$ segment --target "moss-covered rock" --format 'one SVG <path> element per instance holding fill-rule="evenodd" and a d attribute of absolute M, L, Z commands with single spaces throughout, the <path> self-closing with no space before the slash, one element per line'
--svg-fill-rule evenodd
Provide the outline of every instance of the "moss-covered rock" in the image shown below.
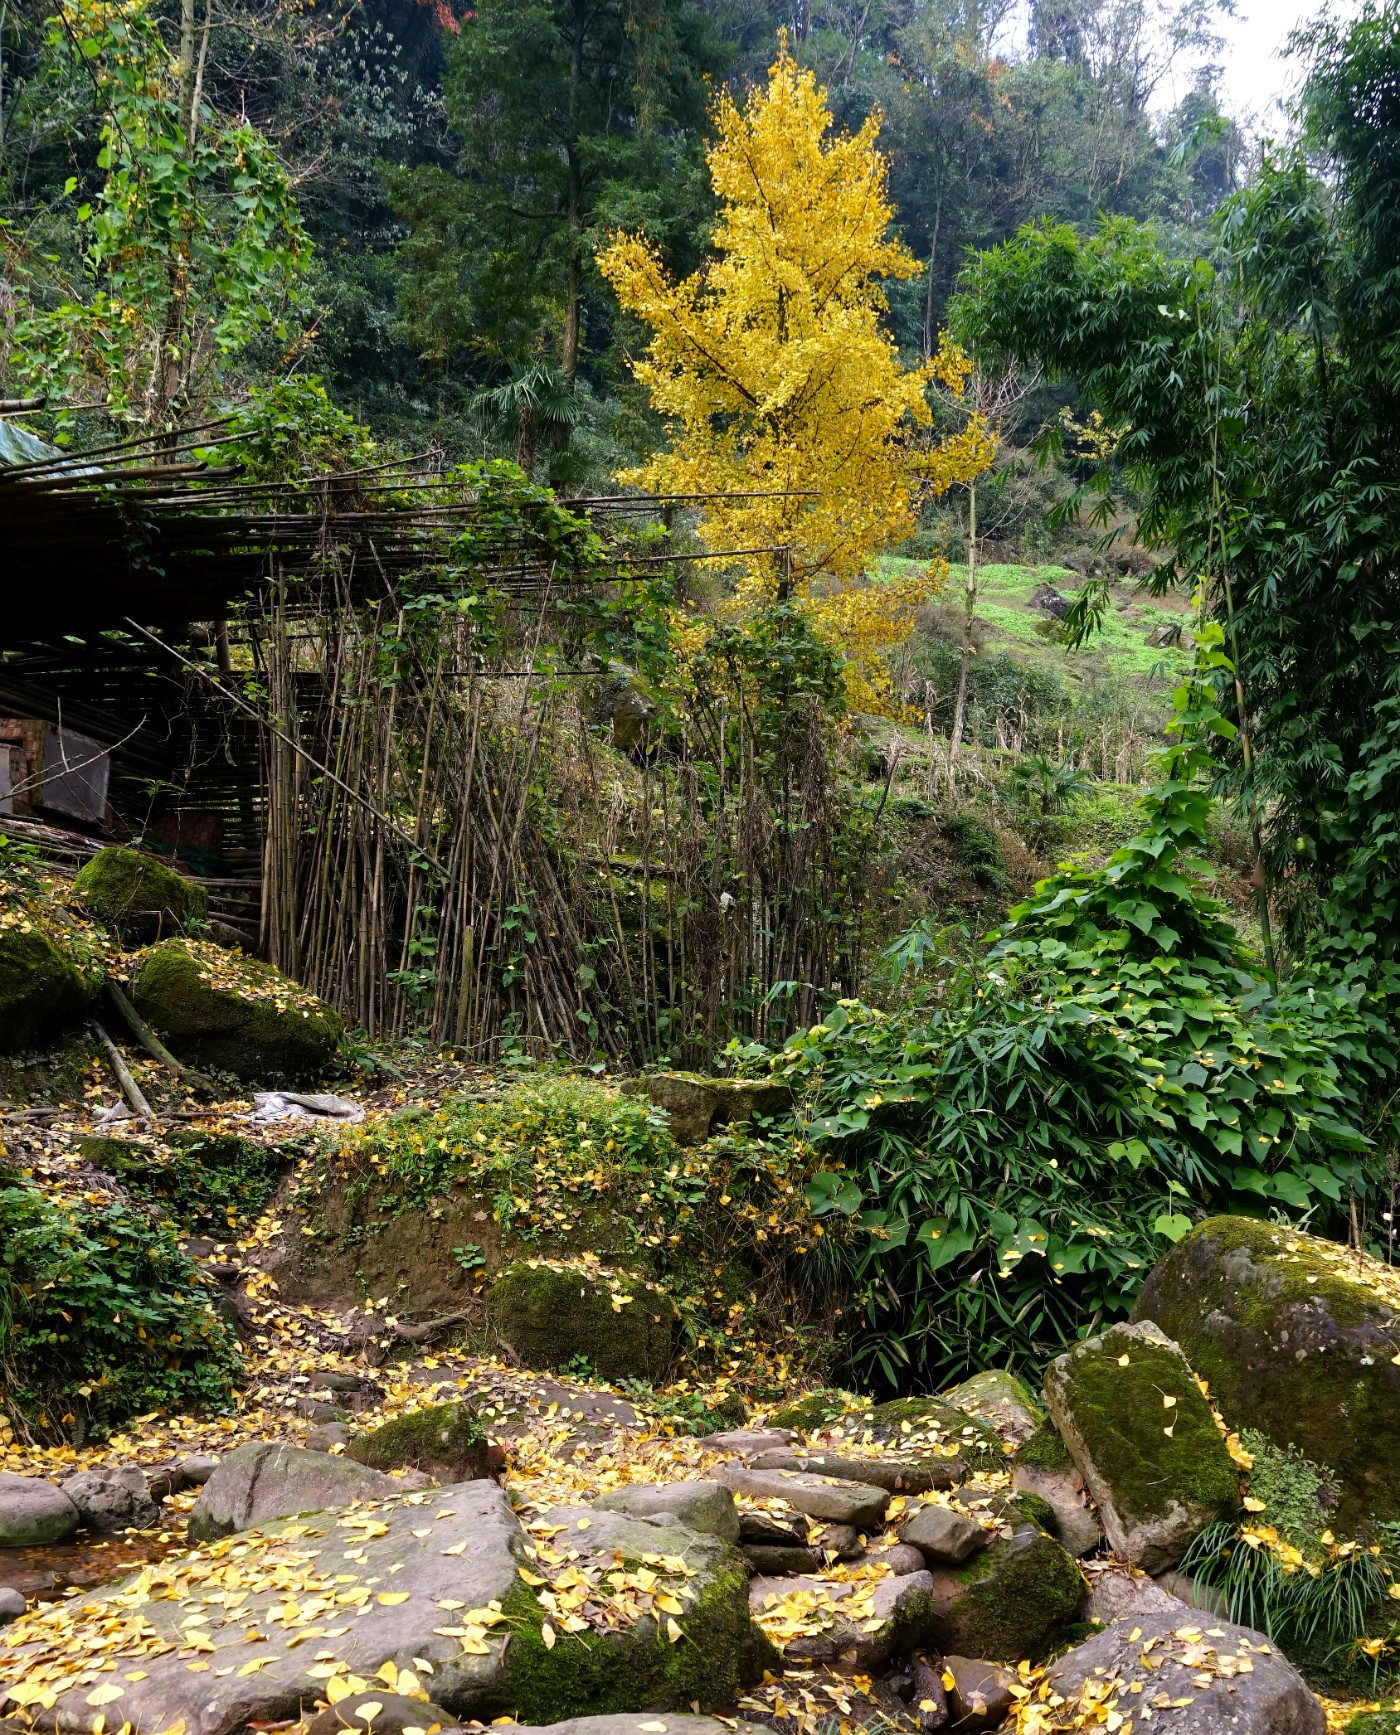
<path fill-rule="evenodd" d="M 11 1053 L 37 1046 L 44 1038 L 81 1018 L 90 996 L 89 985 L 51 937 L 22 921 L 14 926 L 0 927 L 0 1051 Z"/>
<path fill-rule="evenodd" d="M 1055 1359 L 1046 1372 L 1045 1391 L 1048 1410 L 1101 1513 L 1108 1541 L 1135 1564 L 1152 1573 L 1176 1563 L 1198 1532 L 1238 1507 L 1238 1475 L 1208 1407 L 1178 1346 L 1151 1323 L 1118 1325 Z"/>
<path fill-rule="evenodd" d="M 558 1370 L 584 1362 L 588 1371 L 607 1380 L 637 1378 L 659 1384 L 671 1360 L 677 1314 L 673 1303 L 661 1290 L 639 1278 L 595 1264 L 531 1259 L 519 1261 L 507 1268 L 489 1292 L 488 1303 L 492 1325 L 500 1338 L 528 1368 Z"/>
<path fill-rule="evenodd" d="M 1339 1493 L 1332 1528 L 1350 1536 L 1374 1522 L 1400 1520 L 1400 1342 L 1400 1272 L 1332 1242 L 1252 1219 L 1225 1216 L 1204 1222 L 1175 1246 L 1150 1273 L 1134 1310 L 1134 1318 L 1153 1321 L 1179 1342 L 1232 1428 L 1255 1428 L 1281 1448 L 1293 1447 L 1328 1473 Z"/>
<path fill-rule="evenodd" d="M 766 1417 L 765 1426 L 777 1429 L 791 1429 L 805 1433 L 816 1432 L 851 1417 L 853 1421 L 868 1415 L 871 1407 L 869 1400 L 838 1390 L 822 1389 L 808 1394 L 785 1405 Z"/>
<path fill-rule="evenodd" d="M 178 939 L 159 942 L 142 955 L 131 984 L 131 999 L 180 1060 L 224 1070 L 245 1081 L 275 1085 L 320 1079 L 331 1067 L 345 1026 L 339 1014 L 270 966 L 207 943 Z"/>
<path fill-rule="evenodd" d="M 911 1397 L 891 1400 L 873 1407 L 867 1422 L 875 1439 L 893 1441 L 910 1450 L 936 1448 L 943 1450 L 953 1444 L 970 1470 L 1005 1469 L 1005 1453 L 1000 1435 L 984 1421 L 940 1398 Z"/>
<path fill-rule="evenodd" d="M 82 867 L 74 883 L 74 897 L 94 918 L 126 944 L 142 945 L 185 932 L 192 922 L 203 921 L 208 915 L 208 891 L 156 858 L 125 847 L 103 848 Z"/>
<path fill-rule="evenodd" d="M 1022 1502 L 1031 1497 L 1051 1508 L 1055 1517 L 1053 1532 L 1071 1555 L 1080 1557 L 1098 1547 L 1103 1539 L 1098 1520 L 1091 1511 L 1084 1490 L 1084 1481 L 1055 1426 L 1047 1420 L 1018 1450 L 1011 1462 L 1012 1485 Z"/>
<path fill-rule="evenodd" d="M 643 1555 L 682 1555 L 696 1572 L 683 1614 L 675 1618 L 683 1636 L 675 1643 L 654 1618 L 646 1617 L 600 1641 L 599 1634 L 556 1632 L 552 1646 L 544 1643 L 539 1601 L 523 1586 L 502 1603 L 511 1637 L 504 1656 L 504 1673 L 491 1703 L 526 1725 L 549 1725 L 586 1712 L 595 1715 L 643 1708 L 665 1710 L 697 1705 L 702 1709 L 731 1705 L 743 1686 L 760 1678 L 765 1668 L 781 1670 L 781 1657 L 749 1618 L 749 1568 L 732 1546 L 662 1516 L 643 1520 L 596 1509 L 557 1508 L 543 1515 L 545 1523 L 562 1527 L 552 1538 L 553 1546 L 635 1571 Z"/>
<path fill-rule="evenodd" d="M 961 1566 L 933 1572 L 932 1638 L 944 1652 L 1008 1663 L 1040 1660 L 1064 1641 L 1077 1618 L 1086 1588 L 1080 1569 L 1061 1546 L 1039 1528 L 1027 1525 L 1000 1539 Z"/>
<path fill-rule="evenodd" d="M 786 1113 L 792 1107 L 792 1090 L 787 1084 L 769 1080 L 710 1078 L 684 1071 L 649 1075 L 623 1083 L 622 1093 L 642 1095 L 668 1114 L 671 1133 L 678 1142 L 685 1145 L 700 1143 L 721 1126 L 748 1124 L 756 1115 L 775 1116 Z"/>
<path fill-rule="evenodd" d="M 1040 1404 L 1025 1382 L 1008 1370 L 994 1369 L 982 1372 L 941 1394 L 943 1400 L 993 1429 L 1004 1442 L 1019 1445 L 1033 1436 L 1044 1420 Z"/>
<path fill-rule="evenodd" d="M 1016 1464 L 1052 1471 L 1069 1470 L 1074 1462 L 1063 1440 L 1053 1423 L 1047 1420 L 1019 1449 L 1015 1458 Z"/>
<path fill-rule="evenodd" d="M 397 1417 L 370 1432 L 359 1435 L 347 1446 L 346 1456 L 361 1464 L 382 1471 L 404 1468 L 420 1470 L 442 1482 L 466 1482 L 488 1476 L 490 1445 L 484 1427 L 472 1407 L 464 1403 L 446 1403 Z"/>

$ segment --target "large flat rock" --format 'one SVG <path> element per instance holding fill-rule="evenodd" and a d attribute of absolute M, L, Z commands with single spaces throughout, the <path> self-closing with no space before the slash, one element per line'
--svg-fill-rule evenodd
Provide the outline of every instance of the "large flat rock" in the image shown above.
<path fill-rule="evenodd" d="M 1160 1726 L 1172 1735 L 1325 1735 L 1327 1721 L 1323 1708 L 1301 1677 L 1262 1634 L 1183 1610 L 1160 1613 L 1135 1612 L 1059 1658 L 1051 1667 L 1036 1696 L 1058 1695 L 1073 1706 L 1094 1705 L 1094 1726 L 1114 1727 L 1112 1706 L 1137 1729 L 1146 1711 L 1153 1711 L 1152 1729 Z"/>
<path fill-rule="evenodd" d="M 183 1720 L 186 1735 L 231 1735 L 250 1721 L 277 1722 L 311 1711 L 336 1677 L 359 1693 L 387 1665 L 424 1674 L 420 1687 L 457 1717 L 547 1724 L 568 1714 L 725 1705 L 774 1655 L 748 1617 L 746 1569 L 730 1546 L 674 1521 L 571 1508 L 548 1514 L 527 1532 L 494 1482 L 478 1480 L 399 1496 L 390 1501 L 261 1526 L 144 1570 L 114 1586 L 33 1612 L 5 1630 L 0 1648 L 0 1708 L 25 1706 L 44 1728 L 87 1728 L 100 1707 L 112 1729 L 128 1723 L 136 1735 L 156 1735 Z M 577 1612 L 591 1598 L 605 1607 L 604 1630 L 586 1624 Z"/>
<path fill-rule="evenodd" d="M 891 1496 L 885 1489 L 867 1484 L 786 1469 L 760 1470 L 732 1463 L 722 1463 L 713 1474 L 733 1493 L 759 1500 L 781 1500 L 808 1517 L 865 1528 L 881 1524 Z"/>
<path fill-rule="evenodd" d="M 189 1536 L 194 1543 L 210 1540 L 295 1514 L 348 1506 L 353 1500 L 384 1500 L 401 1492 L 400 1485 L 381 1472 L 343 1458 L 282 1443 L 249 1442 L 223 1457 L 202 1489 L 189 1517 Z"/>

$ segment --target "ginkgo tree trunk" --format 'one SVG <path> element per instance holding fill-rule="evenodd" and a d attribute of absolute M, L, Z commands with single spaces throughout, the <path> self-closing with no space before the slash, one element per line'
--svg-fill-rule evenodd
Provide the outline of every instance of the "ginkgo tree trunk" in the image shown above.
<path fill-rule="evenodd" d="M 652 491 L 704 495 L 698 534 L 712 550 L 743 549 L 735 598 L 741 606 L 758 606 L 782 594 L 807 607 L 864 671 L 863 709 L 879 701 L 878 652 L 906 635 L 914 608 L 942 579 L 935 568 L 913 584 L 870 585 L 872 556 L 910 534 L 923 499 L 985 470 L 993 450 L 979 417 L 940 437 L 928 397 L 935 383 L 958 394 L 970 370 L 962 353 L 946 343 L 922 365 L 905 367 L 882 321 L 888 307 L 881 282 L 914 276 L 920 265 L 890 231 L 892 214 L 874 115 L 854 134 L 837 134 L 825 93 L 782 45 L 765 88 L 753 90 L 742 110 L 726 91 L 719 96 L 707 161 L 719 208 L 707 262 L 690 277 L 675 282 L 645 236 L 618 235 L 599 260 L 623 307 L 651 328 L 652 338 L 632 368 L 669 428 L 669 449 L 619 478 Z"/>

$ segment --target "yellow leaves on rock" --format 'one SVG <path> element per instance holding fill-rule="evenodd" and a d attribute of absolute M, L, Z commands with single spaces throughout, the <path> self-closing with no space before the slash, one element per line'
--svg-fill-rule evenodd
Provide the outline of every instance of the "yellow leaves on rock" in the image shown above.
<path fill-rule="evenodd" d="M 880 280 L 910 278 L 919 268 L 912 254 L 889 234 L 892 212 L 874 115 L 855 134 L 836 134 L 825 93 L 782 45 L 765 88 L 753 91 L 742 111 L 725 91 L 715 107 L 716 139 L 706 155 L 720 209 L 707 264 L 687 279 L 672 281 L 654 248 L 639 235 L 617 235 L 598 261 L 624 307 L 652 329 L 651 341 L 633 371 L 670 427 L 671 449 L 619 478 L 657 492 L 760 497 L 705 500 L 698 534 L 710 550 L 743 549 L 738 605 L 760 605 L 784 591 L 812 610 L 841 648 L 852 644 L 857 682 L 867 687 L 880 634 L 907 633 L 913 595 L 891 598 L 864 580 L 873 553 L 910 533 L 921 499 L 981 473 L 992 460 L 992 441 L 977 417 L 946 438 L 936 435 L 926 393 L 935 381 L 960 394 L 970 369 L 965 356 L 949 345 L 919 367 L 904 368 L 881 320 L 888 307 Z M 931 573 L 923 594 L 932 594 L 941 578 Z"/>

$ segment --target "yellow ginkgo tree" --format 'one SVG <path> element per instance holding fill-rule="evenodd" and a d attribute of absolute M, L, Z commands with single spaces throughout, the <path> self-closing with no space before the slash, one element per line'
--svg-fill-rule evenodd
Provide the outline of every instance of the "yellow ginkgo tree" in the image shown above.
<path fill-rule="evenodd" d="M 881 653 L 906 635 L 917 603 L 942 581 L 937 567 L 902 585 L 868 583 L 873 554 L 910 534 L 923 499 L 979 474 L 992 460 L 992 441 L 977 417 L 942 438 L 935 431 L 927 393 L 934 381 L 959 394 L 970 370 L 965 356 L 948 344 L 921 366 L 905 367 L 882 322 L 887 306 L 881 280 L 908 278 L 920 267 L 890 231 L 892 214 L 875 116 L 853 135 L 837 134 L 824 92 L 782 45 L 764 87 L 754 90 L 741 110 L 727 92 L 719 97 L 707 163 L 720 208 L 708 260 L 697 273 L 675 282 L 643 236 L 617 235 L 599 260 L 622 305 L 652 329 L 652 338 L 633 370 L 669 426 L 670 448 L 619 479 L 657 492 L 703 495 L 698 534 L 711 550 L 743 549 L 736 602 L 754 607 L 783 594 L 805 605 L 851 660 L 852 699 L 863 708 L 890 708 Z"/>

